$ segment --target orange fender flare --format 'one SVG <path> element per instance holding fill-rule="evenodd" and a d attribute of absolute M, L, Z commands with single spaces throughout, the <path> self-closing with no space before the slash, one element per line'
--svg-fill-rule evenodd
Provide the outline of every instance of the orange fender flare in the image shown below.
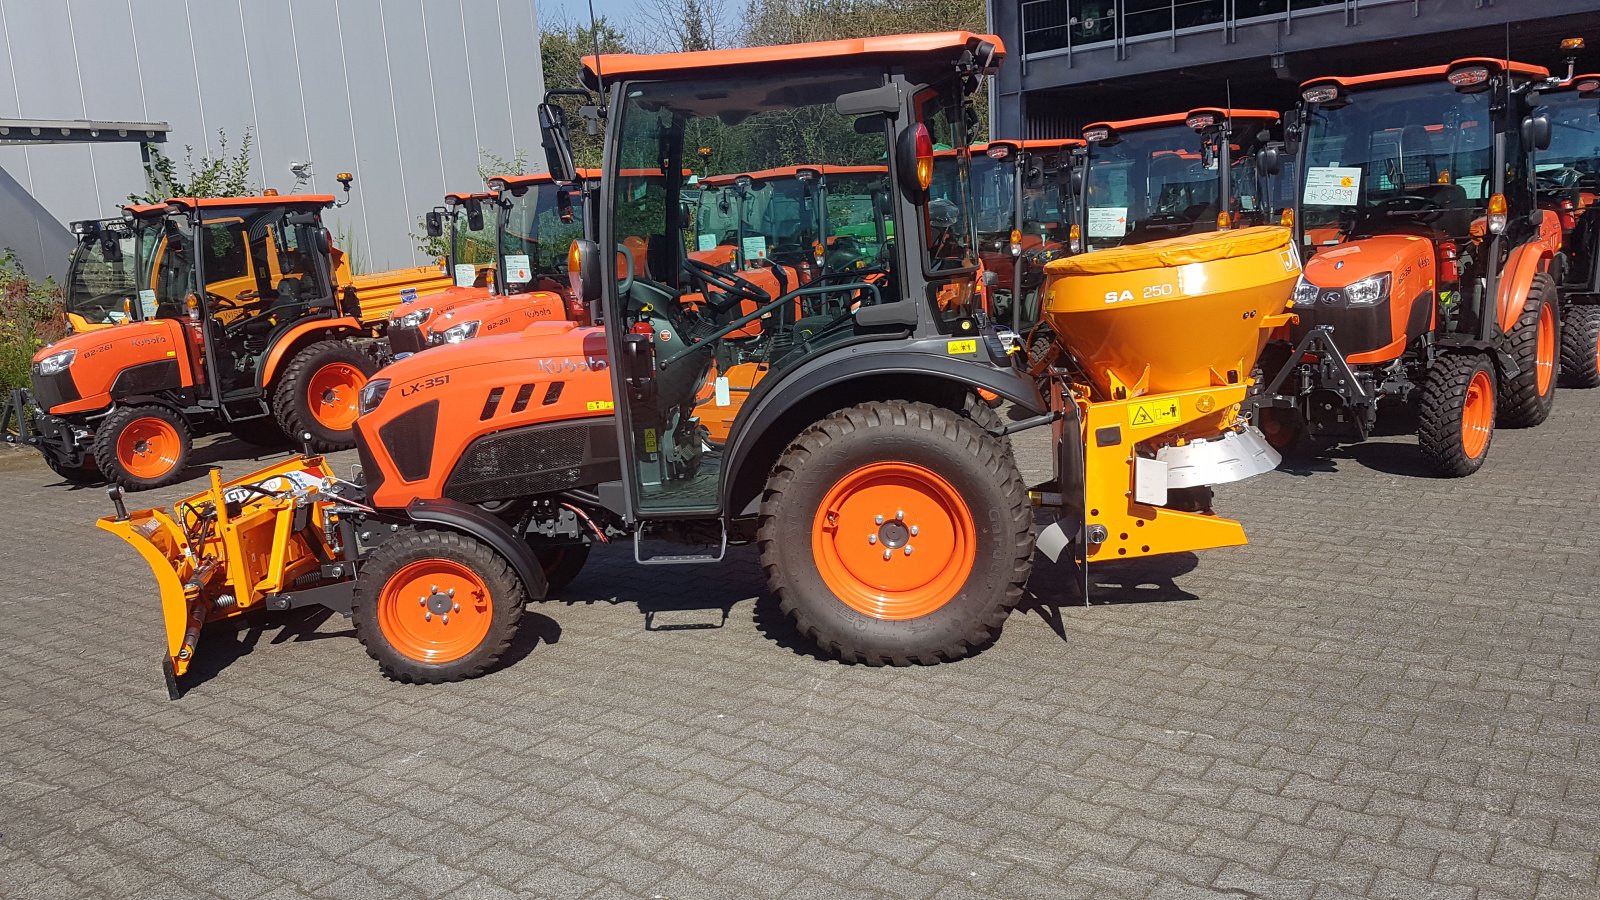
<path fill-rule="evenodd" d="M 1539 242 L 1528 242 L 1512 250 L 1503 269 L 1497 299 L 1500 330 L 1506 333 L 1513 327 L 1526 305 L 1534 276 L 1547 269 L 1552 254 Z"/>
<path fill-rule="evenodd" d="M 314 319 L 295 325 L 279 337 L 267 354 L 261 370 L 259 385 L 264 388 L 271 384 L 281 364 L 285 362 L 289 352 L 303 337 L 318 332 L 328 331 L 330 336 L 339 336 L 348 332 L 357 333 L 361 331 L 361 325 L 354 317 L 347 316 L 331 319 Z"/>

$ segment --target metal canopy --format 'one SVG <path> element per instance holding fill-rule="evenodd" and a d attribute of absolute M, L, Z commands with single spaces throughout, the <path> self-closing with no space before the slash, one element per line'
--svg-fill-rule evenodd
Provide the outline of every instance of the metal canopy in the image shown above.
<path fill-rule="evenodd" d="M 82 143 L 102 143 L 135 142 L 143 144 L 166 142 L 170 127 L 166 122 L 134 122 L 79 120 L 18 119 L 0 118 L 0 146 Z"/>

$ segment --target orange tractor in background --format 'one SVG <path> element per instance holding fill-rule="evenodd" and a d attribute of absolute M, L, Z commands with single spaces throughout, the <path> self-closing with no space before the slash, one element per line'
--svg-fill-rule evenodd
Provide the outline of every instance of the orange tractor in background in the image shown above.
<path fill-rule="evenodd" d="M 1182 113 L 1088 125 L 1082 133 L 1087 145 L 1083 160 L 1079 220 L 1086 252 L 1184 235 L 1243 227 L 1280 224 L 1284 199 L 1270 196 L 1281 167 L 1282 121 L 1277 111 L 1204 107 Z"/>
<path fill-rule="evenodd" d="M 1561 386 L 1584 388 L 1600 387 L 1600 73 L 1567 78 L 1561 85 L 1541 92 L 1539 113 L 1551 122 L 1552 136 L 1551 146 L 1535 155 L 1539 207 L 1557 215 L 1563 242 L 1550 271 L 1561 299 Z"/>
<path fill-rule="evenodd" d="M 1436 475 L 1455 478 L 1476 472 L 1487 456 L 1494 426 L 1526 427 L 1540 424 L 1550 412 L 1558 370 L 1559 300 L 1551 268 L 1562 243 L 1559 217 L 1536 204 L 1534 152 L 1550 146 L 1550 124 L 1529 105 L 1550 75 L 1542 66 L 1470 57 L 1447 65 L 1355 77 L 1325 77 L 1304 82 L 1293 134 L 1299 148 L 1294 226 L 1298 247 L 1308 258 L 1293 302 L 1298 321 L 1263 358 L 1265 382 L 1257 418 L 1274 443 L 1287 448 L 1303 437 L 1316 441 L 1363 440 L 1373 431 L 1385 401 L 1414 407 L 1423 459 Z"/>
<path fill-rule="evenodd" d="M 322 212 L 336 203 L 333 195 L 264 196 L 231 198 L 173 198 L 158 216 L 149 208 L 130 210 L 129 219 L 139 238 L 135 256 L 136 302 L 124 306 L 127 321 L 67 337 L 37 352 L 32 364 L 32 392 L 14 391 L 3 418 L 17 420 L 17 433 L 7 438 L 37 446 L 53 470 L 72 481 L 108 480 L 131 490 L 152 488 L 177 480 L 186 468 L 193 436 L 200 430 L 221 429 L 258 444 L 281 441 L 286 433 L 309 434 L 312 446 L 327 450 L 350 447 L 360 390 L 379 365 L 371 341 L 353 341 L 374 334 L 411 279 L 434 280 L 438 273 L 431 266 L 353 278 L 322 222 Z"/>
<path fill-rule="evenodd" d="M 496 199 L 492 191 L 479 192 L 454 192 L 445 195 L 443 204 L 424 214 L 424 230 L 428 238 L 443 242 L 444 251 L 437 263 L 444 282 L 432 291 L 409 294 L 390 314 L 385 330 L 391 356 L 417 352 L 428 346 L 422 331 L 427 322 L 450 306 L 475 300 L 491 292 L 496 274 L 496 251 L 495 224 L 486 213 L 485 204 Z"/>

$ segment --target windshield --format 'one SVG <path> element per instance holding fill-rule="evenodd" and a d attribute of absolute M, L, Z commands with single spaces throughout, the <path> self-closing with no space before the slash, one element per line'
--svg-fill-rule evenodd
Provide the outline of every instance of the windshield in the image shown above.
<path fill-rule="evenodd" d="M 971 175 L 977 227 L 980 237 L 986 240 L 1008 236 L 1014 222 L 1015 177 L 1016 167 L 996 160 L 983 153 L 972 156 Z M 1066 241 L 1072 206 L 1068 192 L 1062 189 L 1060 166 L 1066 154 L 1064 150 L 1060 156 L 1046 159 L 1041 178 L 1024 185 L 1021 231 L 1026 235 L 1033 235 L 1059 242 Z"/>
<path fill-rule="evenodd" d="M 860 172 L 829 171 L 825 179 L 826 215 L 828 256 L 826 266 L 829 271 L 856 264 L 873 265 L 886 257 L 894 232 L 887 167 L 876 166 Z"/>
<path fill-rule="evenodd" d="M 1549 149 L 1537 152 L 1537 169 L 1542 173 L 1569 169 L 1594 186 L 1600 186 L 1600 137 L 1600 99 L 1580 97 L 1574 90 L 1550 96 L 1539 111 L 1550 118 L 1552 126 L 1552 139 Z"/>
<path fill-rule="evenodd" d="M 794 177 L 775 177 L 756 182 L 742 176 L 730 185 L 722 178 L 707 179 L 701 186 L 699 197 L 692 210 L 694 246 L 688 248 L 692 255 L 715 254 L 718 262 L 733 256 L 741 269 L 770 258 L 791 266 L 805 261 L 815 243 L 820 240 L 820 185 L 817 180 L 802 181 Z"/>
<path fill-rule="evenodd" d="M 484 212 L 478 228 L 473 228 L 473 217 L 469 215 L 466 203 L 458 203 L 451 207 L 451 214 L 449 260 L 455 285 L 462 287 L 483 286 L 487 280 L 486 273 L 492 270 L 496 261 L 495 219 L 490 213 L 492 208 L 486 200 L 480 207 Z"/>
<path fill-rule="evenodd" d="M 1307 117 L 1305 167 L 1301 177 L 1301 209 L 1299 217 L 1309 247 L 1332 243 L 1363 221 L 1383 224 L 1408 217 L 1420 224 L 1430 220 L 1449 233 L 1464 237 L 1473 217 L 1484 213 L 1492 186 L 1492 129 L 1489 103 L 1492 92 L 1463 95 L 1443 80 L 1358 91 L 1341 107 L 1311 106 Z"/>
<path fill-rule="evenodd" d="M 1221 178 L 1216 154 L 1205 152 L 1201 135 L 1181 124 L 1129 131 L 1112 144 L 1093 142 L 1088 149 L 1086 250 L 1094 250 L 1216 229 L 1218 195 Z M 1231 172 L 1232 213 L 1254 216 L 1262 211 L 1252 154 L 1234 145 Z"/>
<path fill-rule="evenodd" d="M 582 191 L 544 182 L 529 188 L 518 195 L 514 191 L 502 198 L 499 240 L 505 293 L 512 294 L 528 291 L 538 276 L 564 277 L 566 273 L 566 255 L 572 241 L 583 237 Z M 569 221 L 563 221 L 563 207 L 559 201 L 563 193 L 570 202 L 565 208 Z"/>
<path fill-rule="evenodd" d="M 148 288 L 151 251 L 160 230 L 139 228 L 120 219 L 102 221 L 99 233 L 82 236 L 70 262 L 66 295 L 66 310 L 81 317 L 89 324 L 114 324 L 154 314 L 153 308 L 147 310 L 141 300 L 141 290 Z"/>

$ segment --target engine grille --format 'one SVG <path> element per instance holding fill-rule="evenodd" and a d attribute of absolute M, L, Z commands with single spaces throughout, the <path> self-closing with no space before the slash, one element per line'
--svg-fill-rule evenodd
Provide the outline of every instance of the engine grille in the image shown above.
<path fill-rule="evenodd" d="M 469 503 L 536 495 L 619 478 L 616 441 L 610 416 L 575 424 L 526 426 L 482 436 L 471 444 L 453 470 L 445 486 L 445 497 Z"/>

